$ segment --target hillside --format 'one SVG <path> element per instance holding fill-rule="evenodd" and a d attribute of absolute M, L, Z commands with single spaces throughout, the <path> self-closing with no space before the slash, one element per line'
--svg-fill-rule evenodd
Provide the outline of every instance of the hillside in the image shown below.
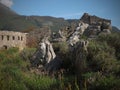
<path fill-rule="evenodd" d="M 18 16 L 18 14 L 11 10 L 11 9 L 0 3 L 0 11 L 1 15 L 0 13 L 1 17 L 4 13 L 5 17 L 6 15 L 13 16 Z"/>
<path fill-rule="evenodd" d="M 68 22 L 62 18 L 58 18 L 47 16 L 25 16 L 19 15 L 15 12 L 11 10 L 11 9 L 0 3 L 0 30 L 7 30 L 18 31 L 22 31 L 33 28 L 47 27 L 45 26 L 49 27 L 53 30 L 61 29 L 60 28 L 60 27 L 68 24 Z"/>
<path fill-rule="evenodd" d="M 32 27 L 36 27 L 36 25 L 31 22 L 27 21 L 24 16 L 21 16 L 16 13 L 9 8 L 2 4 L 0 4 L 0 29 L 2 30 L 6 30 L 19 31 Z"/>
<path fill-rule="evenodd" d="M 119 30 L 116 26 L 112 26 L 112 32 L 120 32 L 120 28 Z"/>
<path fill-rule="evenodd" d="M 50 27 L 51 30 L 54 31 L 58 30 L 62 27 L 68 25 L 68 22 L 63 18 L 59 18 L 48 16 L 29 16 L 27 17 L 29 21 L 34 22 L 37 26 L 42 27 L 47 27 L 45 26 Z"/>

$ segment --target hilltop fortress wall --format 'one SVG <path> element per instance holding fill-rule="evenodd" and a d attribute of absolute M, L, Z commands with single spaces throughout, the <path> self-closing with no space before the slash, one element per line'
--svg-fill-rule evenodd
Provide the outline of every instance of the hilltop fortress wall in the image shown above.
<path fill-rule="evenodd" d="M 0 31 L 0 49 L 3 49 L 1 48 L 6 49 L 7 49 L 11 47 L 18 47 L 20 51 L 21 50 L 24 49 L 26 46 L 26 33 L 17 32 L 11 31 Z"/>
<path fill-rule="evenodd" d="M 111 20 L 106 19 L 98 17 L 94 15 L 93 16 L 88 14 L 89 13 L 84 13 L 84 14 L 81 18 L 80 20 L 84 22 L 85 23 L 90 24 L 88 25 L 94 24 L 98 24 L 107 23 L 111 24 Z"/>

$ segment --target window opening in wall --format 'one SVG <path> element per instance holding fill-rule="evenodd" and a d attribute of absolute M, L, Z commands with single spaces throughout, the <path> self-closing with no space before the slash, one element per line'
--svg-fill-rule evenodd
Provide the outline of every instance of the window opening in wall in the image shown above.
<path fill-rule="evenodd" d="M 4 37 L 2 34 L 2 39 L 3 41 Z"/>
<path fill-rule="evenodd" d="M 21 37 L 21 42 L 23 39 L 23 37 Z"/>
<path fill-rule="evenodd" d="M 11 37 L 14 39 L 12 40 L 15 40 L 15 36 Z"/>
<path fill-rule="evenodd" d="M 20 37 L 18 35 L 18 40 L 20 40 Z"/>
<path fill-rule="evenodd" d="M 9 36 L 7 34 L 7 39 L 9 42 Z"/>

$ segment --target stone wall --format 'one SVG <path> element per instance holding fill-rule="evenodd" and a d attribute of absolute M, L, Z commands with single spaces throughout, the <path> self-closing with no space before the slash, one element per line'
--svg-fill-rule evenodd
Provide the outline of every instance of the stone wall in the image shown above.
<path fill-rule="evenodd" d="M 103 22 L 106 23 L 110 23 L 111 25 L 111 20 L 106 19 L 98 17 L 94 15 L 93 16 L 88 14 L 89 13 L 84 13 L 84 14 L 81 18 L 80 20 L 84 22 L 85 23 L 89 24 L 89 25 L 93 24 L 97 24 L 101 25 Z"/>
<path fill-rule="evenodd" d="M 0 49 L 3 49 L 1 48 L 6 49 L 7 49 L 11 47 L 18 47 L 20 51 L 21 50 L 24 49 L 26 46 L 26 33 L 17 32 L 11 31 L 0 31 Z"/>
<path fill-rule="evenodd" d="M 87 13 L 83 13 L 85 14 L 81 17 L 80 21 L 84 22 L 85 23 L 89 24 L 89 26 L 85 32 L 84 35 L 88 36 L 90 38 L 94 38 L 100 34 L 102 33 L 103 34 L 110 34 L 112 29 L 111 24 L 111 20 L 106 19 L 98 17 L 94 15 L 90 15 Z"/>

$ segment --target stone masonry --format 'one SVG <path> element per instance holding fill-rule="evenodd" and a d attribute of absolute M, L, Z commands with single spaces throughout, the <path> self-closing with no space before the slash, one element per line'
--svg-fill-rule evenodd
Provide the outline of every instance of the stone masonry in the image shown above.
<path fill-rule="evenodd" d="M 110 34 L 112 29 L 111 24 L 111 20 L 106 19 L 98 17 L 94 15 L 93 16 L 88 14 L 89 13 L 83 13 L 85 14 L 81 17 L 80 21 L 81 21 L 85 23 L 89 24 L 89 26 L 85 32 L 84 34 L 90 38 L 95 38 L 97 35 L 102 34 Z"/>
<path fill-rule="evenodd" d="M 111 25 L 111 20 L 106 19 L 98 17 L 94 15 L 93 16 L 88 14 L 89 13 L 84 13 L 84 14 L 81 18 L 80 20 L 84 22 L 85 23 L 89 24 L 90 25 L 95 24 L 99 24 L 99 25 L 103 23 L 103 22 L 106 23 L 110 23 Z"/>
<path fill-rule="evenodd" d="M 24 33 L 12 31 L 0 31 L 0 49 L 7 49 L 11 47 L 18 47 L 20 51 L 21 50 L 24 49 L 26 46 L 26 34 L 28 33 Z"/>

